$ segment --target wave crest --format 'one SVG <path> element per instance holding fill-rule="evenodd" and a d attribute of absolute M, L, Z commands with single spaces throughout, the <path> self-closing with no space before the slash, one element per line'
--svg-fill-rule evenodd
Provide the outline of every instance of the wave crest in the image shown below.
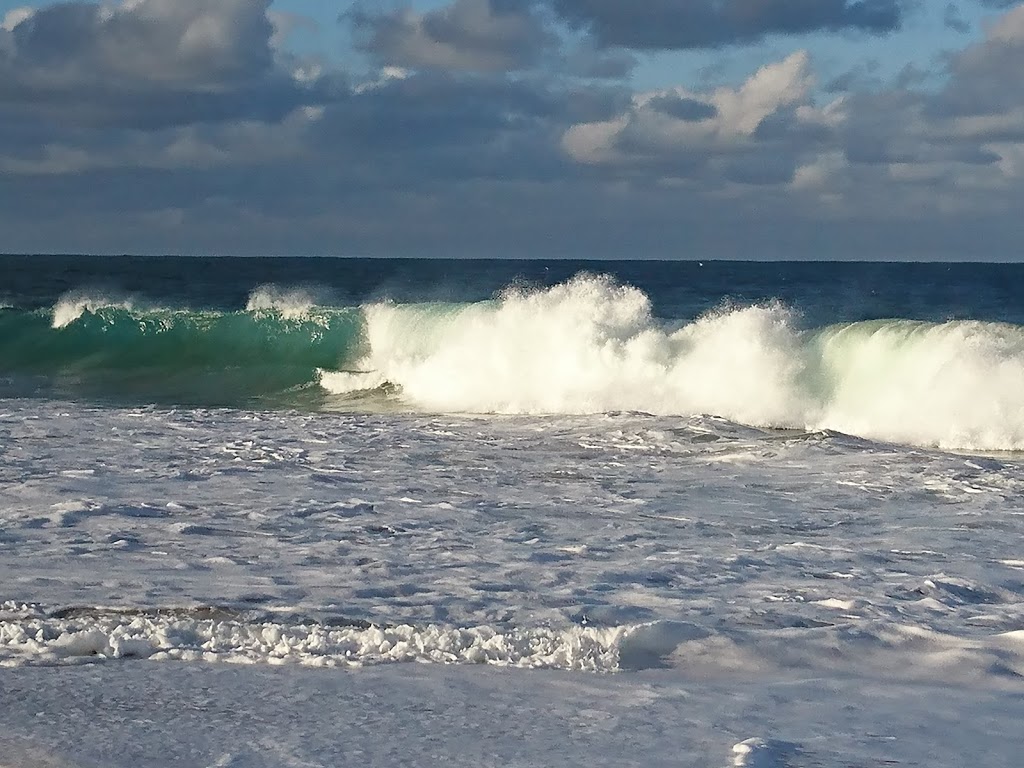
<path fill-rule="evenodd" d="M 252 291 L 249 296 L 246 307 L 246 312 L 268 312 L 276 314 L 286 320 L 305 320 L 309 319 L 311 311 L 321 303 L 311 290 L 302 288 L 284 288 L 270 284 L 261 286 Z"/>
<path fill-rule="evenodd" d="M 65 328 L 81 318 L 86 313 L 95 313 L 102 309 L 111 308 L 131 311 L 134 307 L 135 301 L 129 297 L 107 294 L 75 291 L 66 294 L 59 299 L 52 309 L 52 322 L 51 326 L 54 330 Z"/>

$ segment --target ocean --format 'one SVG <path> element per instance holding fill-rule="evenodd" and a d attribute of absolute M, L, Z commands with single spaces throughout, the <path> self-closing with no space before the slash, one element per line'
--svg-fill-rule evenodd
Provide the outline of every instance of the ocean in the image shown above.
<path fill-rule="evenodd" d="M 0 264 L 0 752 L 18 766 L 600 765 L 735 766 L 1017 765 L 1024 694 L 1024 265 L 1000 264 L 159 258 L 5 256 Z"/>

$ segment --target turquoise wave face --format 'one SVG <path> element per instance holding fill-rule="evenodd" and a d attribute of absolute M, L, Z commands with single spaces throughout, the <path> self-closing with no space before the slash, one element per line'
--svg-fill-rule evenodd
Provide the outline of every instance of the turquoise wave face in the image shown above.
<path fill-rule="evenodd" d="M 365 323 L 359 309 L 314 307 L 292 318 L 273 311 L 140 310 L 124 306 L 104 306 L 61 317 L 52 310 L 0 310 L 0 374 L 9 394 L 214 406 L 293 405 L 313 404 L 323 394 L 316 385 L 318 368 L 339 369 L 360 355 Z"/>

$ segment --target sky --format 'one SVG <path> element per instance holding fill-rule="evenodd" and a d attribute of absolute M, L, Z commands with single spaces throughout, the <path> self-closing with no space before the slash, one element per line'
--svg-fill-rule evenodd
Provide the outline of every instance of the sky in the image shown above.
<path fill-rule="evenodd" d="M 120 0 L 29 5 L 0 0 L 0 252 L 484 257 L 1020 260 L 1024 246 L 1024 2 L 997 0 L 455 0 L 329 2 L 320 0 Z"/>

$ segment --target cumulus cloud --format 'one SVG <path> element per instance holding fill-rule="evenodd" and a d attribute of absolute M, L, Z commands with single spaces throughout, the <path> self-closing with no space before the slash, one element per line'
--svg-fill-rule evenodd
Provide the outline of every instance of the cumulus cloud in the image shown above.
<path fill-rule="evenodd" d="M 992 23 L 986 31 L 984 39 L 952 57 L 950 67 L 950 81 L 936 105 L 938 111 L 960 115 L 974 115 L 998 112 L 1021 105 L 1024 101 L 1024 80 L 1018 74 L 1024 70 L 1024 4 L 1019 4 Z"/>
<path fill-rule="evenodd" d="M 200 0 L 125 0 L 117 5 L 71 2 L 48 6 L 29 12 L 10 12 L 5 19 L 6 40 L 0 51 L 0 103 L 9 119 L 69 119 L 85 124 L 104 123 L 140 127 L 247 117 L 278 120 L 308 99 L 290 75 L 278 68 L 270 42 L 276 32 L 266 12 L 270 0 L 222 0 L 214 4 Z"/>
<path fill-rule="evenodd" d="M 887 85 L 851 86 L 838 97 L 824 97 L 815 85 L 812 60 L 801 51 L 764 67 L 736 86 L 702 90 L 683 86 L 634 94 L 629 104 L 613 116 L 575 123 L 562 134 L 562 147 L 568 158 L 607 179 L 659 185 L 666 196 L 686 190 L 711 208 L 714 198 L 727 199 L 747 216 L 760 216 L 777 205 L 791 205 L 791 211 L 775 210 L 784 220 L 813 215 L 824 221 L 871 221 L 893 227 L 952 221 L 959 216 L 988 217 L 1007 215 L 1024 200 L 1024 89 L 1017 74 L 1024 68 L 1024 4 L 1018 3 L 990 23 L 982 39 L 947 57 L 944 84 L 938 89 L 916 87 L 908 80 Z M 770 198 L 762 190 L 766 184 L 775 190 Z"/>
<path fill-rule="evenodd" d="M 19 7 L 9 11 L 0 22 L 0 30 L 8 32 L 12 32 L 15 27 L 28 20 L 36 13 L 32 7 Z"/>
<path fill-rule="evenodd" d="M 268 42 L 273 30 L 266 13 L 269 1 L 227 0 L 212 4 L 196 0 L 129 0 L 118 6 L 68 3 L 45 7 L 28 15 L 11 29 L 16 47 L 11 63 L 14 68 L 31 74 L 40 83 L 81 85 L 86 80 L 111 79 L 123 85 L 165 83 L 215 89 L 259 75 L 271 66 L 272 58 Z"/>
<path fill-rule="evenodd" d="M 361 47 L 386 64 L 415 68 L 461 71 L 492 72 L 520 70 L 532 66 L 556 40 L 527 6 L 502 4 L 497 0 L 456 0 L 450 5 L 424 14 L 404 8 L 390 13 L 370 12 L 358 8 L 347 15 L 363 36 Z"/>
<path fill-rule="evenodd" d="M 791 179 L 800 155 L 816 151 L 819 138 L 842 119 L 841 100 L 817 110 L 810 102 L 813 80 L 808 53 L 800 51 L 776 63 L 764 66 L 736 88 L 722 87 L 703 93 L 682 87 L 636 94 L 627 110 L 608 120 L 576 124 L 566 131 L 561 142 L 567 154 L 580 163 L 625 168 L 654 167 L 665 177 L 696 176 L 716 170 L 730 180 L 752 183 L 778 182 Z"/>
<path fill-rule="evenodd" d="M 706 48 L 755 41 L 772 34 L 803 34 L 820 31 L 857 30 L 874 34 L 890 32 L 899 27 L 903 15 L 902 0 L 646 0 L 641 3 L 627 3 L 620 0 L 548 0 L 555 12 L 568 23 L 589 30 L 602 45 L 617 45 L 638 49 L 675 49 Z"/>

